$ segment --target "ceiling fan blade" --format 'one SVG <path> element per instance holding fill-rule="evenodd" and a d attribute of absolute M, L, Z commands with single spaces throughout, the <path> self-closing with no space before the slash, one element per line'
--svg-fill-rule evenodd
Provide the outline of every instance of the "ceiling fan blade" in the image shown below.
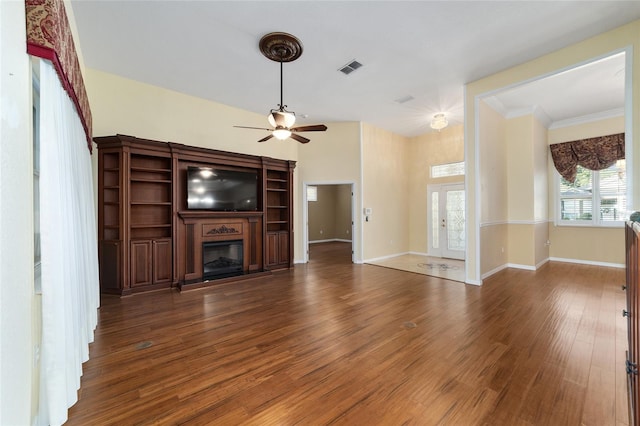
<path fill-rule="evenodd" d="M 271 131 L 274 129 L 264 128 L 257 127 L 239 126 L 232 126 L 236 128 L 254 129 L 261 130 Z"/>
<path fill-rule="evenodd" d="M 272 138 L 273 136 L 274 135 L 270 134 L 269 135 L 257 141 L 260 142 L 264 142 Z"/>
<path fill-rule="evenodd" d="M 323 124 L 318 124 L 320 125 L 314 125 L 300 126 L 289 129 L 293 132 L 297 132 L 316 131 L 325 131 L 327 130 L 327 126 Z"/>
<path fill-rule="evenodd" d="M 311 141 L 308 139 L 302 136 L 292 133 L 290 137 L 295 140 L 296 140 L 301 143 L 305 144 Z"/>

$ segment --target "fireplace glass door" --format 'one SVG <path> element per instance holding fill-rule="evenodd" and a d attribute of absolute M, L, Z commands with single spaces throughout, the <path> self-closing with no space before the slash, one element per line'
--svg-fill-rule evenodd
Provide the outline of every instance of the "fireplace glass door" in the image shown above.
<path fill-rule="evenodd" d="M 208 280 L 235 276 L 243 274 L 243 240 L 232 240 L 234 241 L 208 242 L 203 243 L 203 279 Z"/>

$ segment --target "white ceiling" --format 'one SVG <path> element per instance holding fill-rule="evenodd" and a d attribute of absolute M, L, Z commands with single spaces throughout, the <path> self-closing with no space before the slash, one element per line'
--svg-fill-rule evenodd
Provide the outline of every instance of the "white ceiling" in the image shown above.
<path fill-rule="evenodd" d="M 284 103 L 299 116 L 298 125 L 340 121 L 364 121 L 405 136 L 414 136 L 430 131 L 429 122 L 434 113 L 445 112 L 451 124 L 463 123 L 463 85 L 640 18 L 640 1 L 334 1 L 156 1 L 72 0 L 85 66 L 265 115 L 279 103 L 279 65 L 265 58 L 259 51 L 258 42 L 264 34 L 276 31 L 292 33 L 302 41 L 305 50 L 299 60 L 284 65 Z M 624 57 L 578 69 L 575 75 L 566 73 L 498 95 L 489 101 L 506 112 L 535 106 L 549 116 L 549 123 L 623 107 Z M 355 58 L 363 67 L 347 76 L 337 70 Z M 407 97 L 414 98 L 402 104 L 396 101 Z M 266 123 L 229 123 L 248 125 L 262 125 Z"/>

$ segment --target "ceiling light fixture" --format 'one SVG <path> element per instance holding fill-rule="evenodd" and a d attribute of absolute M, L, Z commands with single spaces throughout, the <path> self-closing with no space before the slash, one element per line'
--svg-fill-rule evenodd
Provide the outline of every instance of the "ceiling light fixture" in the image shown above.
<path fill-rule="evenodd" d="M 445 116 L 444 113 L 439 113 L 434 115 L 430 125 L 431 128 L 439 131 L 448 126 L 448 121 Z"/>
<path fill-rule="evenodd" d="M 294 36 L 290 34 L 280 32 L 268 33 L 260 39 L 259 46 L 261 53 L 267 58 L 280 64 L 280 101 L 278 108 L 272 109 L 267 117 L 268 121 L 272 128 L 266 128 L 242 126 L 233 126 L 235 127 L 270 131 L 272 133 L 257 142 L 264 142 L 274 137 L 280 140 L 284 140 L 290 137 L 295 140 L 301 143 L 309 143 L 309 139 L 297 134 L 298 132 L 321 131 L 326 131 L 327 127 L 323 124 L 302 126 L 293 127 L 296 121 L 296 116 L 294 112 L 286 110 L 287 106 L 283 102 L 283 63 L 293 61 L 299 58 L 302 53 L 303 48 L 301 42 Z"/>
<path fill-rule="evenodd" d="M 285 140 L 291 136 L 292 132 L 286 128 L 280 127 L 279 127 L 272 131 L 272 134 L 276 139 L 281 140 Z"/>
<path fill-rule="evenodd" d="M 289 128 L 293 126 L 296 118 L 295 113 L 287 111 L 283 108 L 276 110 L 271 110 L 271 112 L 268 116 L 268 121 L 273 128 L 280 127 L 284 127 Z"/>

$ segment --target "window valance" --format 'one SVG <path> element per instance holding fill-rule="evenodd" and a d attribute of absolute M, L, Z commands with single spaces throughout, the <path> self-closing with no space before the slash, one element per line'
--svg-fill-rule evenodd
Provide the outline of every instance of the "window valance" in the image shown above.
<path fill-rule="evenodd" d="M 89 150 L 91 150 L 92 130 L 92 117 L 76 51 L 63 0 L 25 0 L 26 12 L 27 53 L 34 56 L 51 61 L 58 75 L 62 85 L 75 105 L 86 135 Z"/>
<path fill-rule="evenodd" d="M 625 158 L 625 142 L 624 133 L 610 135 L 550 145 L 551 154 L 555 167 L 562 177 L 570 182 L 574 182 L 576 177 L 578 165 L 594 171 L 606 169 L 612 165 L 618 160 Z"/>

